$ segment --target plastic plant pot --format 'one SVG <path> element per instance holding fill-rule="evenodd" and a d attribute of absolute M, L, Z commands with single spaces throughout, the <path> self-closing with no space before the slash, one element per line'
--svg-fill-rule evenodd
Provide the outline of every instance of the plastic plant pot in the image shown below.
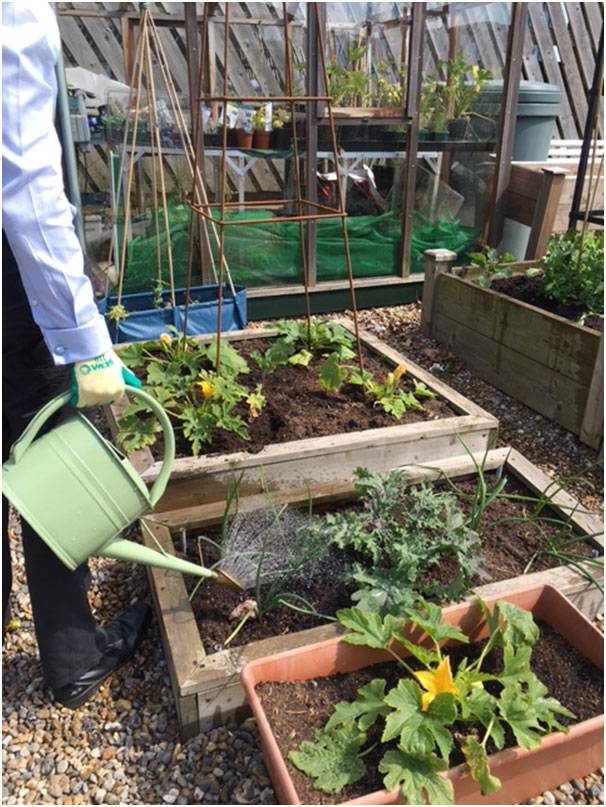
<path fill-rule="evenodd" d="M 448 135 L 450 140 L 460 141 L 465 139 L 469 125 L 469 117 L 464 117 L 462 118 L 456 118 L 448 121 Z"/>
<path fill-rule="evenodd" d="M 235 145 L 237 148 L 250 149 L 253 147 L 253 133 L 244 131 L 245 130 L 235 129 Z"/>
<path fill-rule="evenodd" d="M 274 150 L 281 151 L 288 151 L 291 147 L 291 132 L 290 123 L 286 126 L 278 129 L 274 129 L 271 134 L 271 146 Z"/>
<path fill-rule="evenodd" d="M 572 725 L 568 734 L 554 733 L 545 737 L 540 746 L 529 751 L 516 747 L 506 749 L 490 756 L 491 773 L 501 779 L 502 788 L 489 796 L 482 796 L 477 783 L 472 779 L 464 765 L 453 767 L 443 774 L 453 781 L 456 804 L 510 804 L 522 802 L 538 792 L 552 789 L 563 781 L 584 776 L 600 767 L 604 758 L 603 741 L 604 719 L 601 715 Z M 340 637 L 249 662 L 240 674 L 247 699 L 258 725 L 266 764 L 281 804 L 301 804 L 284 758 L 274 736 L 262 703 L 255 690 L 256 685 L 266 682 L 284 682 L 315 679 L 339 673 L 347 673 L 390 660 L 386 652 L 347 644 Z M 497 599 L 506 600 L 531 612 L 536 620 L 544 620 L 599 669 L 603 669 L 603 634 L 563 595 L 549 584 L 521 589 L 504 596 L 488 598 L 486 602 L 492 608 Z M 483 640 L 488 633 L 481 611 L 474 602 L 465 602 L 443 608 L 442 621 L 458 626 L 474 642 Z M 343 803 L 352 804 L 401 804 L 399 791 L 380 790 Z M 417 642 L 418 636 L 410 635 Z"/>
<path fill-rule="evenodd" d="M 269 131 L 255 130 L 253 137 L 253 146 L 255 149 L 266 150 L 270 148 L 271 136 L 272 133 Z"/>

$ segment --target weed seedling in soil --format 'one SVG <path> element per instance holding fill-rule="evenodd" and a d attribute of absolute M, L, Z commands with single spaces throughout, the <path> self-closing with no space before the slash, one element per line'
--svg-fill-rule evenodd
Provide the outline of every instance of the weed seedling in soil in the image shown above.
<path fill-rule="evenodd" d="M 314 788 L 334 794 L 367 776 L 366 755 L 379 746 L 383 753 L 378 765 L 386 790 L 398 789 L 407 804 L 451 804 L 455 800 L 452 782 L 439 774 L 449 768 L 451 756 L 458 745 L 470 774 L 486 797 L 500 790 L 501 781 L 490 773 L 488 744 L 498 751 L 505 746 L 507 730 L 513 733 L 516 743 L 527 751 L 539 745 L 543 736 L 554 731 L 569 731 L 560 719 L 574 720 L 575 715 L 559 703 L 531 669 L 530 660 L 539 631 L 530 613 L 506 601 L 497 601 L 492 614 L 484 602 L 478 599 L 490 633 L 478 658 L 472 662 L 464 656 L 453 671 L 450 656 L 442 650 L 445 641 L 463 643 L 470 641 L 457 627 L 441 622 L 441 608 L 425 601 L 405 610 L 406 620 L 371 613 L 355 608 L 338 611 L 339 622 L 351 631 L 343 638 L 346 643 L 388 651 L 403 673 L 396 686 L 386 692 L 386 680 L 375 679 L 360 689 L 354 702 L 339 701 L 326 725 L 315 732 L 315 742 L 304 741 L 299 748 L 288 753 L 291 763 L 314 780 Z M 501 648 L 501 670 L 489 673 L 481 669 L 491 649 Z M 421 646 L 410 640 L 411 630 L 419 630 L 428 638 Z M 416 661 L 413 666 L 396 651 L 397 646 Z"/>

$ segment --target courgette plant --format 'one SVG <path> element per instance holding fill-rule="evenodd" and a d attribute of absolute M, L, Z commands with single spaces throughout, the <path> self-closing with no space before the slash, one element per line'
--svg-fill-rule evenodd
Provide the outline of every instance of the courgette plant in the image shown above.
<path fill-rule="evenodd" d="M 364 757 L 378 746 L 383 753 L 378 765 L 386 790 L 398 789 L 407 804 L 450 804 L 454 802 L 453 782 L 440 774 L 449 768 L 451 756 L 458 745 L 470 774 L 485 796 L 499 791 L 502 782 L 490 772 L 489 750 L 505 748 L 507 730 L 512 732 L 517 744 L 527 751 L 539 745 L 543 736 L 554 731 L 569 731 L 560 719 L 574 720 L 575 715 L 556 700 L 530 667 L 532 651 L 540 632 L 530 613 L 506 601 L 497 601 L 492 612 L 481 599 L 477 599 L 488 628 L 488 637 L 477 658 L 464 657 L 453 671 L 444 642 L 466 644 L 469 638 L 453 625 L 441 622 L 441 608 L 421 600 L 415 608 L 405 610 L 406 620 L 389 615 L 382 617 L 356 608 L 338 611 L 339 622 L 350 631 L 344 638 L 345 643 L 387 651 L 402 673 L 397 685 L 386 691 L 386 680 L 378 678 L 359 689 L 355 700 L 338 702 L 326 726 L 315 731 L 315 742 L 304 741 L 298 749 L 289 751 L 289 761 L 314 780 L 314 787 L 325 792 L 338 793 L 346 786 L 358 782 L 368 774 Z M 483 668 L 490 651 L 501 649 L 500 671 L 487 673 Z M 427 637 L 420 645 L 411 640 L 411 629 L 420 631 Z"/>
<path fill-rule="evenodd" d="M 211 442 L 216 429 L 235 433 L 243 439 L 249 439 L 247 421 L 233 410 L 243 401 L 247 406 L 249 421 L 258 416 L 266 403 L 261 384 L 249 388 L 239 381 L 240 377 L 249 374 L 250 370 L 246 361 L 227 341 L 221 345 L 221 373 L 216 373 L 216 337 L 206 345 L 193 339 L 182 337 L 173 326 L 168 326 L 175 338 L 168 333 L 162 334 L 157 341 L 134 343 L 120 351 L 120 358 L 132 370 L 145 370 L 145 387 L 181 426 L 184 435 L 190 443 L 193 455 L 198 455 L 203 445 Z M 137 401 L 126 407 L 119 422 L 120 429 L 117 438 L 127 452 L 133 451 L 154 444 L 161 429 L 155 418 Z"/>

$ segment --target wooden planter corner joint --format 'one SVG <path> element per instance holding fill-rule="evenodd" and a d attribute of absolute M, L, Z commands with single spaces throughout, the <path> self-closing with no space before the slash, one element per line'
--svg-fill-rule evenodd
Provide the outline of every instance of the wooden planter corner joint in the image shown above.
<path fill-rule="evenodd" d="M 246 702 L 238 673 L 246 663 L 257 658 L 332 638 L 338 634 L 338 628 L 333 623 L 282 636 L 268 638 L 206 656 L 182 575 L 151 567 L 148 572 L 159 619 L 175 697 L 181 734 L 185 739 L 222 723 L 241 709 Z M 474 590 L 484 598 L 532 585 L 551 584 L 564 593 L 588 616 L 594 617 L 603 603 L 599 592 L 578 573 L 565 566 L 481 586 Z M 148 531 L 170 554 L 175 552 L 172 536 L 182 528 L 197 529 L 220 524 L 223 514 L 223 502 L 216 501 L 170 512 L 158 513 L 147 518 L 141 537 L 148 546 L 156 546 Z M 554 482 L 514 449 L 500 448 L 487 452 L 485 466 L 487 470 L 502 468 L 538 495 Z M 275 495 L 275 502 L 305 505 L 310 494 L 316 504 L 336 503 L 354 499 L 355 491 L 352 479 L 343 482 L 304 489 L 283 490 Z M 436 478 L 443 472 L 454 478 L 474 474 L 474 462 L 467 454 L 443 460 L 423 463 L 423 467 L 411 466 L 403 469 L 411 483 Z M 604 527 L 595 516 L 587 514 L 574 498 L 562 490 L 553 497 L 554 509 L 562 516 L 568 516 L 579 534 L 599 536 Z M 262 506 L 264 499 L 261 494 L 247 498 L 246 507 Z M 602 538 L 598 537 L 591 541 L 603 553 Z M 473 456 L 479 464 L 485 455 L 481 451 Z M 570 511 L 577 506 L 578 512 Z"/>
<path fill-rule="evenodd" d="M 356 467 L 363 466 L 374 472 L 383 472 L 400 465 L 415 463 L 420 464 L 463 454 L 462 441 L 471 452 L 483 452 L 494 445 L 498 426 L 496 418 L 410 360 L 369 333 L 361 331 L 363 345 L 393 366 L 405 363 L 409 375 L 424 383 L 444 400 L 457 414 L 452 417 L 431 421 L 390 426 L 362 431 L 293 441 L 267 446 L 254 455 L 245 451 L 231 453 L 181 458 L 175 461 L 167 491 L 157 506 L 156 511 L 168 511 L 213 502 L 223 502 L 230 487 L 241 474 L 240 490 L 242 495 L 251 495 L 262 491 L 261 467 L 269 490 L 275 491 L 302 487 L 306 485 L 328 485 L 348 481 Z M 154 482 L 162 464 L 155 461 L 149 448 L 131 454 L 131 460 L 147 484 Z M 275 330 L 248 329 L 224 334 L 224 338 L 236 342 L 249 339 L 272 338 L 278 334 Z M 122 404 L 106 408 L 111 430 L 115 433 Z M 210 336 L 194 337 L 202 341 L 209 341 Z M 341 324 L 351 330 L 351 325 L 345 320 Z"/>
<path fill-rule="evenodd" d="M 469 269 L 451 267 L 457 255 L 447 250 L 431 250 L 426 253 L 426 267 L 423 297 L 422 324 L 424 333 L 443 344 L 483 379 L 577 435 L 589 446 L 598 450 L 603 440 L 603 334 L 597 331 L 490 289 L 484 289 L 473 282 Z M 533 262 L 524 262 L 510 265 L 514 272 L 527 269 Z"/>

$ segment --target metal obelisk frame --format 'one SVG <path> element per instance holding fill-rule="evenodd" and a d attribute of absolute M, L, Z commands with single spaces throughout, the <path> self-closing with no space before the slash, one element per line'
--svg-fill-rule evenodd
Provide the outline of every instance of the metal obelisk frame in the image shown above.
<path fill-rule="evenodd" d="M 196 144 L 194 148 L 196 162 L 191 208 L 212 226 L 219 227 L 218 248 L 218 306 L 216 370 L 220 370 L 224 265 L 225 261 L 225 232 L 227 227 L 271 223 L 277 220 L 272 216 L 257 218 L 231 218 L 229 214 L 233 208 L 248 209 L 282 206 L 297 212 L 279 217 L 280 222 L 295 222 L 299 224 L 300 246 L 305 294 L 308 337 L 311 333 L 311 307 L 309 299 L 309 282 L 305 230 L 305 224 L 323 219 L 340 219 L 342 224 L 344 259 L 350 292 L 359 364 L 363 370 L 363 360 L 358 321 L 356 300 L 346 219 L 345 196 L 339 167 L 336 131 L 332 108 L 332 99 L 328 94 L 328 81 L 324 49 L 317 3 L 311 4 L 316 23 L 318 52 L 320 56 L 320 73 L 324 95 L 293 95 L 293 53 L 287 5 L 283 3 L 283 17 L 285 49 L 285 94 L 281 96 L 235 96 L 228 93 L 229 78 L 230 4 L 226 2 L 224 20 L 223 85 L 222 94 L 202 94 L 197 100 L 197 104 L 221 102 L 222 106 L 222 136 L 220 182 L 220 200 L 211 204 L 204 189 L 204 180 L 197 168 L 200 132 L 199 114 L 196 118 L 195 130 Z M 227 102 L 258 104 L 278 102 L 289 106 L 291 120 L 295 198 L 266 201 L 227 201 Z M 309 103 L 324 102 L 331 134 L 332 156 L 336 178 L 337 206 L 322 204 L 303 195 L 301 176 L 301 155 L 297 138 L 296 106 L 305 103 L 306 119 L 309 114 Z M 306 174 L 309 182 L 312 172 L 309 168 Z M 201 59 L 201 71 L 206 60 Z"/>

